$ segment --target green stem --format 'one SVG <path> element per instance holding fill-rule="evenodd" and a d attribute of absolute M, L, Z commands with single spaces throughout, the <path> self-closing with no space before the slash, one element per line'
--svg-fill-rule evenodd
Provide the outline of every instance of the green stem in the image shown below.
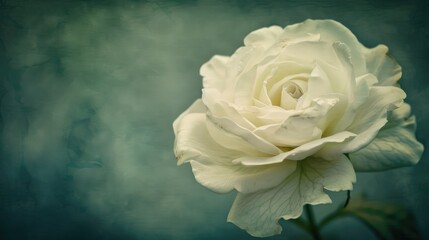
<path fill-rule="evenodd" d="M 310 232 L 313 237 L 314 240 L 322 240 L 319 230 L 317 225 L 311 205 L 308 204 L 304 206 L 307 217 L 309 222 Z"/>
<path fill-rule="evenodd" d="M 347 192 L 347 198 L 344 204 L 343 208 L 346 208 L 348 205 L 351 197 L 350 194 L 351 191 L 349 189 Z"/>

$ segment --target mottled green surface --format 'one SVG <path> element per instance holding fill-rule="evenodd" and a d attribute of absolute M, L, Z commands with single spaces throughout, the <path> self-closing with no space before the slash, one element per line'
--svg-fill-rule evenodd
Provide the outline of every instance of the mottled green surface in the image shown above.
<path fill-rule="evenodd" d="M 253 239 L 248 235 L 225 220 L 235 194 L 221 195 L 212 193 L 195 182 L 189 166 L 177 167 L 173 153 L 174 136 L 171 125 L 174 119 L 201 94 L 201 80 L 198 68 L 214 54 L 229 55 L 240 46 L 245 35 L 254 29 L 275 24 L 283 26 L 310 18 L 331 18 L 341 22 L 351 29 L 366 46 L 371 47 L 381 43 L 388 45 L 391 53 L 403 67 L 402 86 L 408 94 L 407 100 L 412 106 L 418 122 L 418 138 L 426 145 L 429 132 L 428 96 L 429 38 L 428 4 L 409 1 L 383 1 L 379 3 L 351 1 L 259 1 L 70 1 L 38 1 L 2 0 L 0 7 L 0 238 L 6 239 Z M 417 167 L 386 172 L 360 174 L 353 194 L 364 192 L 373 198 L 402 204 L 412 210 L 425 237 L 429 239 L 429 213 L 427 209 L 429 178 L 429 160 L 426 153 Z M 375 239 L 361 224 L 349 219 L 330 225 L 323 233 L 331 239 L 355 239 Z M 287 222 L 282 235 L 271 239 L 301 239 L 306 236 Z M 322 215 L 333 208 L 327 206 L 315 209 Z M 343 201 L 345 194 L 335 194 L 334 198 L 339 202 Z"/>

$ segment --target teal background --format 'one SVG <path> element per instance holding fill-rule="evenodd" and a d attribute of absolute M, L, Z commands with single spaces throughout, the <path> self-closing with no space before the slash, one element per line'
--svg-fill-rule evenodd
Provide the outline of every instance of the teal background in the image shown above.
<path fill-rule="evenodd" d="M 244 37 L 257 28 L 273 25 L 284 26 L 310 18 L 319 19 L 330 18 L 341 22 L 353 31 L 360 41 L 370 48 L 381 43 L 389 45 L 391 55 L 395 57 L 403 68 L 402 86 L 417 118 L 418 126 L 417 138 L 426 145 L 429 131 L 428 95 L 429 39 L 428 3 L 424 1 L 298 1 L 195 1 L 139 1 L 135 0 L 115 1 L 58 1 L 0 0 L 0 239 L 254 239 L 243 231 L 225 221 L 235 193 L 220 195 L 209 191 L 196 182 L 188 165 L 177 167 L 173 152 L 174 136 L 171 125 L 175 118 L 201 95 L 201 80 L 198 68 L 214 54 L 230 55 L 241 45 Z M 364 192 L 371 198 L 400 204 L 413 211 L 425 239 L 429 239 L 428 176 L 429 164 L 426 153 L 417 166 L 380 173 L 359 174 L 352 197 Z M 361 223 L 351 219 L 345 219 L 324 229 L 323 234 L 331 239 L 376 239 Z M 291 224 L 283 222 L 283 234 L 269 239 L 302 239 L 307 236 Z M 336 205 L 315 207 L 319 217 L 332 210 Z M 332 195 L 337 204 L 344 201 L 345 193 Z"/>

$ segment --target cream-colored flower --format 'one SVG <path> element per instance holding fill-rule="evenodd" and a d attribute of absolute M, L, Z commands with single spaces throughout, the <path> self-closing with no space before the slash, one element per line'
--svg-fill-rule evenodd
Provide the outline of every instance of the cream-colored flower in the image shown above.
<path fill-rule="evenodd" d="M 215 56 L 202 66 L 200 73 L 203 77 L 203 95 L 173 123 L 176 136 L 175 148 L 178 164 L 190 162 L 197 182 L 214 191 L 224 193 L 235 189 L 239 192 L 228 217 L 229 221 L 248 231 L 253 236 L 270 236 L 281 232 L 279 218 L 290 219 L 299 217 L 305 204 L 322 204 L 332 202 L 324 190 L 335 191 L 350 190 L 356 179 L 355 171 L 377 171 L 412 165 L 419 161 L 424 147 L 414 138 L 415 120 L 410 114 L 410 106 L 402 101 L 406 95 L 397 83 L 401 76 L 401 67 L 387 55 L 387 47 L 383 45 L 370 49 L 364 47 L 346 27 L 333 20 L 309 20 L 283 28 L 276 26 L 259 29 L 249 34 L 244 40 L 244 45 L 231 56 Z"/>

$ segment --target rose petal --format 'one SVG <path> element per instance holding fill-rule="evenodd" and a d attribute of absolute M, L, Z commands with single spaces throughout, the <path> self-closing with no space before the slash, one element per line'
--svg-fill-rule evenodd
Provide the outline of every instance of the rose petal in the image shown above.
<path fill-rule="evenodd" d="M 309 106 L 312 100 L 320 96 L 328 94 L 333 92 L 330 80 L 326 74 L 320 66 L 316 64 L 316 65 L 310 75 L 309 79 L 308 80 L 307 91 L 303 96 L 303 100 L 300 102 L 303 103 L 296 106 L 300 109 Z"/>
<path fill-rule="evenodd" d="M 254 31 L 247 35 L 244 40 L 244 44 L 247 46 L 257 45 L 261 46 L 265 48 L 268 48 L 277 42 L 277 38 L 282 34 L 283 30 L 281 27 L 277 26 L 272 26 L 270 27 L 262 28 Z"/>
<path fill-rule="evenodd" d="M 280 106 L 285 109 L 288 110 L 293 110 L 295 109 L 297 104 L 297 100 L 290 95 L 284 87 L 281 91 L 280 102 Z"/>
<path fill-rule="evenodd" d="M 282 163 L 269 166 L 270 167 L 234 165 L 230 164 L 228 165 L 217 164 L 219 163 L 211 164 L 205 164 L 195 161 L 191 161 L 193 172 L 197 181 L 204 186 L 216 192 L 225 193 L 235 189 L 239 192 L 244 193 L 251 193 L 274 187 L 281 183 L 288 176 L 295 171 L 296 165 L 296 161 L 286 161 Z"/>
<path fill-rule="evenodd" d="M 202 99 L 209 109 L 213 103 L 215 103 L 217 99 L 225 99 L 231 102 L 234 102 L 234 96 L 239 91 L 247 95 L 246 91 L 249 86 L 251 87 L 253 83 L 247 79 L 248 76 L 252 76 L 251 70 L 257 68 L 254 66 L 268 56 L 264 56 L 264 49 L 260 47 L 241 47 L 230 57 L 216 55 L 212 58 L 200 68 L 200 73 L 203 77 L 203 91 L 205 95 Z M 245 77 L 245 81 L 240 81 L 238 80 Z M 252 101 L 247 98 L 247 102 Z"/>
<path fill-rule="evenodd" d="M 267 81 L 264 81 L 260 91 L 259 95 L 257 99 L 266 105 L 272 105 L 272 102 L 268 94 L 267 85 Z"/>
<path fill-rule="evenodd" d="M 261 101 L 260 96 L 261 89 L 265 88 L 269 98 L 276 98 L 273 96 L 274 92 L 269 92 L 281 87 L 282 83 L 287 81 L 295 77 L 298 79 L 302 79 L 303 78 L 307 79 L 312 68 L 312 64 L 302 64 L 292 61 L 278 61 L 278 59 L 271 59 L 273 60 L 258 65 L 254 84 L 252 87 L 253 96 Z M 264 101 L 265 105 L 271 105 L 271 101 Z M 278 104 L 278 100 L 275 104 Z"/>
<path fill-rule="evenodd" d="M 367 68 L 369 73 L 371 73 L 376 76 L 379 82 L 379 85 L 390 86 L 394 85 L 400 79 L 402 75 L 402 71 L 401 66 L 397 64 L 396 60 L 387 55 L 388 49 L 385 45 L 378 45 L 377 47 L 370 49 L 363 48 L 363 50 L 366 60 Z"/>
<path fill-rule="evenodd" d="M 292 147 L 298 146 L 321 137 L 322 131 L 318 125 L 321 119 L 325 117 L 329 110 L 338 102 L 338 98 L 317 98 L 312 101 L 311 106 L 305 109 L 297 111 L 282 122 L 274 124 L 262 126 L 255 129 L 253 133 L 270 142 L 277 146 Z"/>
<path fill-rule="evenodd" d="M 206 123 L 206 117 L 205 113 L 188 113 L 175 123 L 175 130 L 176 138 L 174 147 L 178 165 L 182 164 L 191 160 L 197 160 L 201 162 L 210 162 L 231 163 L 233 159 L 240 157 L 242 153 L 225 148 L 214 141 L 207 130 Z"/>
<path fill-rule="evenodd" d="M 235 122 L 230 119 L 223 117 L 218 117 L 209 113 L 207 115 L 207 121 L 211 121 L 217 127 L 228 133 L 239 137 L 251 145 L 260 152 L 273 155 L 276 155 L 282 152 L 279 148 L 262 138 L 258 136 L 248 129 L 242 127 Z"/>
<path fill-rule="evenodd" d="M 352 189 L 352 184 L 357 179 L 352 165 L 344 155 L 342 158 L 334 160 L 326 160 L 314 158 L 309 158 L 303 161 L 297 163 L 297 169 L 282 183 L 276 187 L 271 189 L 249 194 L 238 193 L 228 216 L 228 221 L 233 223 L 245 230 L 250 234 L 257 237 L 265 237 L 281 233 L 281 227 L 278 223 L 279 218 L 289 219 L 298 218 L 302 213 L 304 204 L 320 204 L 331 203 L 331 199 L 323 190 L 324 188 L 331 191 L 335 191 L 348 190 Z"/>
<path fill-rule="evenodd" d="M 322 42 L 302 42 L 297 44 L 291 45 L 286 47 L 285 51 L 279 54 L 279 61 L 289 61 L 298 62 L 303 65 L 312 65 L 313 69 L 312 73 L 313 81 L 310 76 L 308 86 L 308 90 L 307 94 L 304 94 L 302 103 L 297 105 L 297 108 L 306 108 L 314 96 L 312 95 L 321 95 L 316 87 L 324 86 L 326 82 L 329 82 L 328 88 L 323 87 L 322 90 L 331 90 L 330 93 L 345 94 L 351 103 L 354 99 L 355 77 L 354 67 L 352 66 L 350 58 L 351 58 L 350 51 L 345 44 L 337 42 L 332 43 Z M 312 89 L 311 85 L 316 85 Z"/>
<path fill-rule="evenodd" d="M 343 43 L 335 42 L 329 45 L 331 46 L 326 45 L 327 50 L 324 50 L 324 54 L 319 56 L 316 53 L 315 66 L 308 84 L 308 91 L 303 102 L 304 106 L 298 106 L 301 107 L 307 106 L 313 98 L 330 93 L 344 94 L 347 98 L 349 102 L 353 102 L 355 97 L 354 94 L 356 82 L 355 81 L 355 77 L 354 68 L 351 62 L 351 58 L 350 49 Z"/>
<path fill-rule="evenodd" d="M 336 117 L 330 120 L 330 127 L 325 132 L 325 134 L 329 134 L 345 130 L 354 121 L 357 110 L 360 107 L 366 102 L 369 95 L 371 86 L 375 84 L 377 80 L 374 75 L 370 74 L 360 75 L 356 80 L 356 84 L 354 96 L 354 100 L 350 102 L 348 100 L 344 101 L 340 101 L 342 106 L 338 109 L 335 109 L 336 113 Z M 337 104 L 336 107 L 339 105 L 341 104 Z"/>
<path fill-rule="evenodd" d="M 410 166 L 416 164 L 419 160 L 423 152 L 424 146 L 416 140 L 415 136 L 416 122 L 413 116 L 410 117 L 410 108 L 408 104 L 403 104 L 402 106 L 394 111 L 388 119 L 388 124 L 381 129 L 376 137 L 369 145 L 362 149 L 349 155 L 354 167 L 358 171 L 381 171 L 394 168 Z"/>
<path fill-rule="evenodd" d="M 334 89 L 339 88 L 335 91 L 339 93 L 344 93 L 348 95 L 349 102 L 353 102 L 356 100 L 354 95 L 356 86 L 355 73 L 355 67 L 352 62 L 351 50 L 346 44 L 339 42 L 334 42 L 332 45 L 335 51 L 337 57 L 340 63 L 340 69 L 336 71 L 336 76 L 342 78 L 337 80 L 334 84 Z"/>
<path fill-rule="evenodd" d="M 278 106 L 271 106 L 264 105 L 260 106 L 245 106 L 240 108 L 239 111 L 243 116 L 254 124 L 255 128 L 266 125 L 272 124 L 276 124 L 282 122 L 290 116 L 294 114 L 295 110 L 285 111 L 285 109 Z"/>
<path fill-rule="evenodd" d="M 346 44 L 350 48 L 351 60 L 353 66 L 354 66 L 357 77 L 358 76 L 366 73 L 366 64 L 364 56 L 361 52 L 362 46 L 358 40 L 352 32 L 346 27 L 340 23 L 333 20 L 315 20 L 309 19 L 304 22 L 292 25 L 287 26 L 284 30 L 284 34 L 279 39 L 286 38 L 290 35 L 295 35 L 301 33 L 320 34 L 320 41 L 331 43 L 337 42 L 341 42 Z"/>
<path fill-rule="evenodd" d="M 266 55 L 266 51 L 263 47 L 259 46 L 252 46 L 250 47 L 246 46 L 238 48 L 236 51 L 231 57 L 229 63 L 228 61 L 228 66 L 226 78 L 232 80 L 227 82 L 228 86 L 227 90 L 234 90 L 238 78 L 243 74 L 256 67 L 254 66 L 265 60 L 272 58 L 272 56 Z"/>
<path fill-rule="evenodd" d="M 209 61 L 202 65 L 200 69 L 200 73 L 203 78 L 203 84 L 204 88 L 214 88 L 218 90 L 218 91 L 222 91 L 224 89 L 224 85 L 227 66 L 226 66 L 229 59 L 230 58 L 226 56 L 214 55 Z"/>
<path fill-rule="evenodd" d="M 316 153 L 326 145 L 332 143 L 341 143 L 350 140 L 357 135 L 350 132 L 341 132 L 334 135 L 313 141 L 309 142 L 291 150 L 277 155 L 272 157 L 254 157 L 247 156 L 238 158 L 232 161 L 235 163 L 240 163 L 244 165 L 251 166 L 266 165 L 280 163 L 286 159 L 293 160 L 302 160 Z"/>
<path fill-rule="evenodd" d="M 295 44 L 286 46 L 283 51 L 279 53 L 275 61 L 282 62 L 294 62 L 298 63 L 303 66 L 314 65 L 315 62 L 324 62 L 328 66 L 338 67 L 340 63 L 333 47 L 332 43 L 324 42 L 302 42 Z"/>
<path fill-rule="evenodd" d="M 236 109 L 241 107 L 223 100 L 218 100 L 209 107 L 210 113 L 210 114 L 219 118 L 227 118 L 244 128 L 251 130 L 255 129 L 255 126 Z"/>
<path fill-rule="evenodd" d="M 395 108 L 402 103 L 406 95 L 404 91 L 397 87 L 391 87 L 389 86 L 381 87 L 373 86 L 370 90 L 367 100 L 363 103 L 361 107 L 356 110 L 355 121 L 346 129 L 359 135 L 347 144 L 342 150 L 344 152 L 354 152 L 366 146 L 377 134 L 380 129 L 384 126 L 387 121 L 387 111 Z"/>
<path fill-rule="evenodd" d="M 320 34 L 304 33 L 298 33 L 294 35 L 289 33 L 287 36 L 284 36 L 284 32 L 283 32 L 280 40 L 276 43 L 269 49 L 266 51 L 269 53 L 277 52 L 281 51 L 281 49 L 286 47 L 286 46 L 295 44 L 303 42 L 316 42 L 320 41 Z"/>
<path fill-rule="evenodd" d="M 206 123 L 207 129 L 210 135 L 214 141 L 225 148 L 240 152 L 244 155 L 257 156 L 262 156 L 267 155 L 267 153 L 261 152 L 258 148 L 251 144 L 243 138 L 239 136 L 226 131 L 223 127 L 216 125 L 211 119 L 207 119 Z"/>
<path fill-rule="evenodd" d="M 178 126 L 182 118 L 187 115 L 191 113 L 203 113 L 207 112 L 207 108 L 206 107 L 203 103 L 201 99 L 197 99 L 193 104 L 181 114 L 178 117 L 173 123 L 173 129 L 176 136 L 177 136 L 178 128 Z"/>

